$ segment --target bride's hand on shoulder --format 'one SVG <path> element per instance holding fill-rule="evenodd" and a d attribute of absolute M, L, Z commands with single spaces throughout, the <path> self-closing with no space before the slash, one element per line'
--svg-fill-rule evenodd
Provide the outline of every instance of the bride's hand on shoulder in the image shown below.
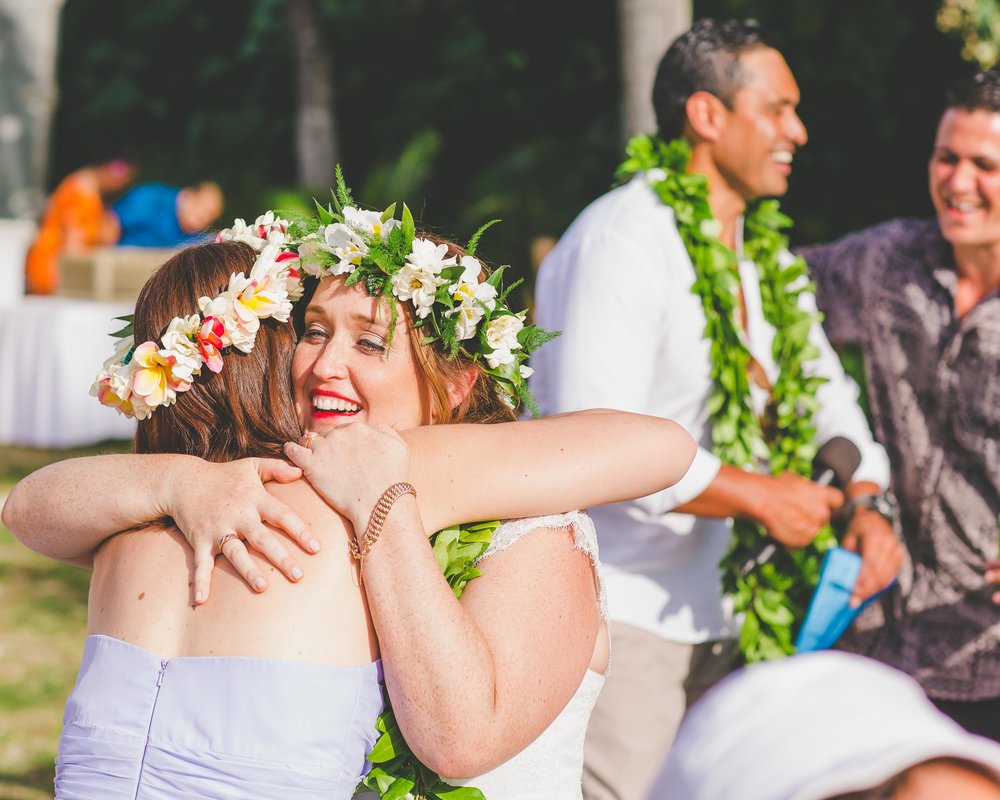
<path fill-rule="evenodd" d="M 248 458 L 226 463 L 213 463 L 198 459 L 185 464 L 184 470 L 174 470 L 167 480 L 164 513 L 172 518 L 194 550 L 194 576 L 193 591 L 196 605 L 208 601 L 216 555 L 223 554 L 248 584 L 259 593 L 267 588 L 267 582 L 248 553 L 247 543 L 277 567 L 290 581 L 298 581 L 302 576 L 302 570 L 283 542 L 284 538 L 269 527 L 282 530 L 307 553 L 317 552 L 320 544 L 297 514 L 263 488 L 266 481 L 289 482 L 301 477 L 300 469 L 279 459 Z"/>
<path fill-rule="evenodd" d="M 364 530 L 374 507 L 382 493 L 395 482 L 408 480 L 410 457 L 408 445 L 391 426 L 383 425 L 370 426 L 363 423 L 348 423 L 321 433 L 307 432 L 298 443 L 285 444 L 285 455 L 301 469 L 305 477 L 317 492 L 332 508 L 349 519 L 357 529 Z"/>

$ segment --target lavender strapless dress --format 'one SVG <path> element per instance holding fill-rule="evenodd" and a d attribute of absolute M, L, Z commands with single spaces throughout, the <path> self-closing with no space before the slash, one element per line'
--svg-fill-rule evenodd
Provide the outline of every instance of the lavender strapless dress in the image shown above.
<path fill-rule="evenodd" d="M 354 667 L 340 667 L 270 659 L 234 657 L 184 657 L 162 660 L 146 649 L 106 636 L 87 636 L 80 674 L 66 706 L 56 765 L 56 800 L 163 800 L 179 798 L 209 798 L 221 800 L 348 800 L 368 765 L 365 758 L 376 740 L 375 720 L 382 707 L 380 662 Z"/>

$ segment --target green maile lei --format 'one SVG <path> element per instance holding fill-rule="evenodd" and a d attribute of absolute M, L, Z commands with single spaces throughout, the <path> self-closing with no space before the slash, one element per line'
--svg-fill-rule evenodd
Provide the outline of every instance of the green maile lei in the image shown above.
<path fill-rule="evenodd" d="M 792 224 L 775 199 L 760 201 L 749 206 L 744 218 L 744 254 L 757 266 L 764 317 L 775 330 L 772 353 L 779 371 L 763 420 L 753 410 L 748 369 L 751 357 L 737 326 L 739 274 L 736 254 L 717 238 L 721 228 L 708 203 L 708 181 L 704 175 L 686 172 L 692 151 L 684 138 L 669 142 L 643 134 L 630 141 L 616 176 L 622 180 L 643 172 L 648 184 L 664 204 L 673 209 L 678 231 L 690 256 L 697 277 L 691 291 L 700 298 L 706 320 L 705 337 L 710 343 L 712 389 L 707 405 L 711 427 L 712 451 L 726 464 L 752 471 L 765 462 L 773 475 L 788 471 L 809 477 L 816 450 L 813 418 L 818 406 L 816 392 L 825 379 L 808 373 L 804 367 L 820 353 L 808 339 L 810 330 L 822 317 L 799 308 L 799 295 L 814 289 L 802 258 L 782 264 L 781 253 L 787 250 L 787 237 L 780 232 Z M 804 617 L 813 588 L 817 583 L 822 554 L 836 542 L 828 526 L 807 547 L 794 551 L 779 547 L 771 559 L 744 575 L 740 572 L 767 532 L 749 520 L 735 520 L 729 549 L 720 564 L 724 591 L 733 597 L 734 609 L 745 616 L 738 643 L 745 660 L 751 662 L 782 657 L 795 652 L 793 635 Z"/>
<path fill-rule="evenodd" d="M 375 792 L 384 800 L 485 800 L 483 793 L 474 787 L 456 787 L 448 784 L 416 758 L 405 741 L 396 723 L 388 695 L 383 689 L 385 708 L 377 719 L 376 726 L 380 736 L 367 758 L 374 766 L 357 789 Z M 494 520 L 448 527 L 434 534 L 430 539 L 435 559 L 456 598 L 460 598 L 468 582 L 481 574 L 474 564 L 488 549 L 500 521 Z"/>

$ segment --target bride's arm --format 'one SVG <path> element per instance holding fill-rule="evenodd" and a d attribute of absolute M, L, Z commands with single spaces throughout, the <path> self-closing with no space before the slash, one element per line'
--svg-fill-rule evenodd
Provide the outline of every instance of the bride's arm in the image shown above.
<path fill-rule="evenodd" d="M 478 564 L 481 574 L 457 601 L 444 578 L 426 537 L 426 508 L 437 505 L 478 513 L 536 500 L 515 499 L 505 484 L 510 474 L 531 476 L 539 465 L 529 460 L 552 445 L 570 460 L 548 464 L 553 470 L 568 469 L 564 476 L 536 474 L 536 483 L 519 487 L 532 496 L 541 488 L 555 493 L 540 503 L 548 509 L 576 505 L 583 495 L 607 501 L 662 487 L 662 481 L 676 478 L 693 454 L 693 444 L 682 439 L 660 444 L 682 453 L 671 475 L 661 471 L 669 456 L 658 456 L 644 444 L 624 459 L 619 452 L 638 444 L 638 434 L 654 435 L 660 424 L 639 425 L 640 420 L 626 414 L 592 415 L 583 430 L 585 441 L 580 450 L 545 441 L 550 432 L 565 433 L 560 424 L 531 424 L 510 430 L 539 433 L 519 451 L 506 452 L 503 431 L 475 442 L 502 448 L 499 453 L 464 451 L 460 469 L 453 465 L 444 472 L 463 472 L 463 479 L 423 484 L 420 508 L 411 495 L 403 495 L 390 507 L 383 529 L 361 566 L 372 621 L 378 636 L 386 682 L 399 727 L 416 756 L 442 775 L 460 777 L 479 774 L 509 759 L 541 734 L 578 689 L 593 653 L 600 622 L 593 567 L 587 554 L 578 549 L 571 531 L 561 528 L 526 533 L 510 546 Z M 417 477 L 438 458 L 436 437 L 407 444 L 391 428 L 350 425 L 334 430 L 303 459 L 306 471 L 320 463 L 337 468 L 342 478 L 331 484 L 328 500 L 353 523 L 359 546 L 364 546 L 370 516 L 384 490 L 408 475 Z M 589 469 L 576 469 L 575 459 L 600 454 L 608 474 L 624 469 L 624 478 L 606 477 L 613 486 L 597 486 Z M 433 494 L 447 486 L 449 494 L 478 497 L 470 502 L 450 503 Z M 653 459 L 646 467 L 660 478 L 641 476 L 630 460 Z M 469 441 L 456 429 L 453 442 Z M 493 476 L 493 493 L 482 488 Z M 430 440 L 430 454 L 420 451 Z M 336 453 L 345 460 L 333 466 Z"/>
<path fill-rule="evenodd" d="M 658 418 L 613 411 L 571 413 L 536 421 L 490 425 L 442 425 L 413 429 L 402 434 L 413 447 L 411 479 L 420 490 L 425 529 L 431 532 L 451 523 L 506 516 L 528 516 L 649 494 L 681 478 L 695 452 L 691 438 L 677 424 Z M 247 459 L 219 465 L 181 455 L 110 455 L 60 461 L 31 474 L 14 487 L 3 509 L 3 524 L 27 546 L 53 558 L 87 564 L 95 548 L 112 533 L 167 516 L 172 517 L 195 549 L 194 595 L 206 601 L 219 540 L 228 532 L 236 532 L 292 579 L 298 566 L 278 536 L 266 528 L 262 521 L 285 530 L 308 553 L 319 545 L 296 514 L 265 491 L 260 480 L 293 480 L 299 471 L 274 459 Z M 330 439 L 314 439 L 312 452 L 291 444 L 287 450 L 308 467 L 310 480 L 323 495 L 335 496 L 339 469 L 364 470 L 364 451 L 352 459 L 328 446 Z M 245 567 L 239 573 L 257 589 L 260 572 Z M 241 556 L 242 547 L 230 546 Z"/>
<path fill-rule="evenodd" d="M 400 432 L 410 449 L 410 481 L 418 490 L 420 512 L 426 532 L 433 532 L 452 524 L 483 519 L 534 516 L 630 499 L 651 494 L 677 482 L 689 468 L 695 452 L 694 442 L 684 429 L 668 419 L 604 409 L 563 414 L 538 420 L 487 425 L 469 424 L 427 426 Z M 345 425 L 314 439 L 309 449 L 296 444 L 286 445 L 286 454 L 302 468 L 308 480 L 329 502 L 338 497 L 338 482 L 344 470 L 374 470 L 372 450 L 354 441 L 354 425 Z"/>

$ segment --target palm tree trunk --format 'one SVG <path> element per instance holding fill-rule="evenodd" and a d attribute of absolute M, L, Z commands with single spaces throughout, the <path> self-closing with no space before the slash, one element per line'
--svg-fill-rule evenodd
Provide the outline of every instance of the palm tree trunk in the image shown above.
<path fill-rule="evenodd" d="M 333 67 L 327 48 L 322 41 L 319 15 L 315 0 L 287 0 L 296 43 L 298 100 L 296 142 L 298 161 L 298 184 L 304 188 L 325 188 L 333 185 L 334 167 L 340 157 L 333 102 Z"/>
<path fill-rule="evenodd" d="M 622 63 L 623 133 L 625 141 L 637 133 L 655 131 L 656 125 L 651 102 L 652 87 L 657 67 L 662 56 L 669 45 L 678 35 L 689 28 L 692 20 L 692 0 L 618 0 L 621 59 Z"/>

